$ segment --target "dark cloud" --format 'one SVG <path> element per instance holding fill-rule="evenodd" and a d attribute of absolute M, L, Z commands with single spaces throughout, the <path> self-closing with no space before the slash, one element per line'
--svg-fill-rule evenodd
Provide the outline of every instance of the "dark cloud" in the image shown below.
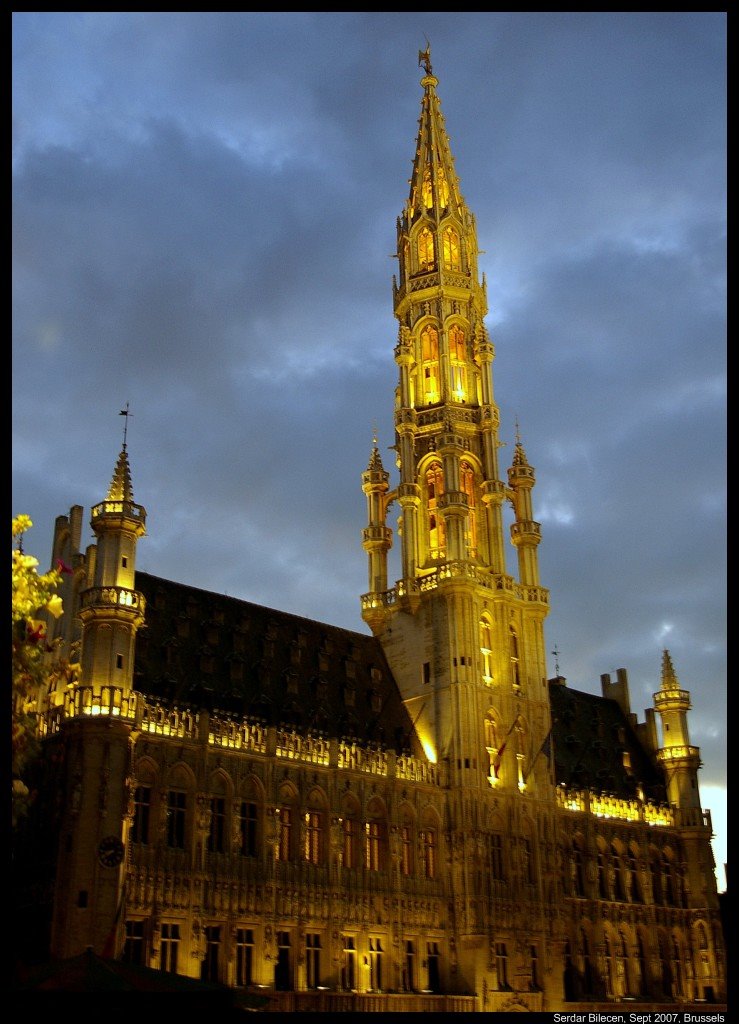
<path fill-rule="evenodd" d="M 626 666 L 639 717 L 659 684 L 661 649 L 669 646 L 681 685 L 692 693 L 691 740 L 701 746 L 704 788 L 721 802 L 726 772 L 726 430 L 726 18 L 723 12 L 276 12 L 16 12 L 13 16 L 13 513 L 26 512 L 36 523 L 26 547 L 47 563 L 54 518 L 78 502 L 88 510 L 108 486 L 122 438 L 119 409 L 130 401 L 129 447 L 136 498 L 147 507 L 149 532 L 138 551 L 142 570 L 364 632 L 358 596 L 367 588 L 362 479 L 376 427 L 386 467 L 392 470 L 395 321 L 391 312 L 396 220 L 406 199 L 421 96 L 415 55 L 428 39 L 462 192 L 477 219 L 481 271 L 486 274 L 506 467 L 517 426 L 537 475 L 534 510 L 542 525 L 541 578 L 552 594 L 546 637 L 571 685 L 598 693 L 600 674 Z"/>

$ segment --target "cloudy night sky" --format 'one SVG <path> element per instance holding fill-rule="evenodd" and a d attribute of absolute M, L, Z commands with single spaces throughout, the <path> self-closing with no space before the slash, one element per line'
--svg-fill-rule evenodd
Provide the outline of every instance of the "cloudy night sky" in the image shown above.
<path fill-rule="evenodd" d="M 718 885 L 725 889 L 726 835 L 726 12 L 274 12 L 13 12 L 13 510 L 34 520 L 23 547 L 49 567 L 54 519 L 77 503 L 85 508 L 83 547 L 92 541 L 88 509 L 106 494 L 123 438 L 121 410 L 130 402 L 127 440 L 136 501 L 146 507 L 148 535 L 138 546 L 138 567 L 146 572 L 365 633 L 359 598 L 368 589 L 361 474 L 368 464 L 374 429 L 394 486 L 393 420 L 397 327 L 392 308 L 395 224 L 407 198 L 422 92 L 417 58 L 427 39 L 462 193 L 477 222 L 481 272 L 486 273 L 504 477 L 518 428 L 536 478 L 533 513 L 542 526 L 539 567 L 552 604 L 546 627 L 550 676 L 557 664 L 571 687 L 599 694 L 601 674 L 625 667 L 640 722 L 659 685 L 662 650 L 669 648 L 681 686 L 691 693 L 690 740 L 702 749 L 701 799 L 713 814 Z"/>

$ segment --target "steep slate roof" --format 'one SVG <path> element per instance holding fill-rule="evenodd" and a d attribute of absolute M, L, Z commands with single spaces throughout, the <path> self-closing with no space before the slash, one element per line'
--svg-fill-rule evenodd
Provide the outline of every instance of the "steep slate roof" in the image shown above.
<path fill-rule="evenodd" d="M 373 637 L 138 572 L 134 584 L 146 599 L 146 624 L 137 635 L 133 687 L 145 695 L 197 709 L 202 707 L 230 715 L 256 717 L 271 725 L 286 725 L 304 733 L 314 729 L 329 737 L 346 738 L 423 756 L 422 749 L 379 642 Z"/>
<path fill-rule="evenodd" d="M 627 717 L 615 700 L 574 690 L 555 680 L 550 680 L 549 687 L 553 727 L 553 741 L 556 781 L 572 788 L 587 788 L 629 798 L 637 796 L 637 786 L 641 786 L 645 798 L 664 802 L 666 798 L 662 774 L 642 745 Z M 629 767 L 624 766 L 624 753 L 628 753 Z"/>

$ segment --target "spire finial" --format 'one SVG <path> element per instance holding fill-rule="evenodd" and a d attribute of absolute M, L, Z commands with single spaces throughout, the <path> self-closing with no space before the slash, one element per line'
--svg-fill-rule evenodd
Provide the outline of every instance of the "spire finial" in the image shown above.
<path fill-rule="evenodd" d="M 374 420 L 372 428 L 373 441 L 373 445 L 376 449 L 378 442 L 378 433 L 377 422 Z"/>
<path fill-rule="evenodd" d="M 126 417 L 124 428 L 123 437 L 123 449 L 126 450 L 128 421 L 128 417 L 132 415 L 129 411 L 129 402 L 127 402 L 125 409 L 121 410 L 119 414 Z"/>
<path fill-rule="evenodd" d="M 516 415 L 515 422 L 515 438 L 516 444 L 521 444 L 521 437 L 520 433 L 518 417 Z"/>
<path fill-rule="evenodd" d="M 558 643 L 557 645 L 556 641 L 554 647 L 551 653 L 555 656 L 555 674 L 558 678 L 560 674 L 559 660 L 558 662 L 559 654 Z"/>
<path fill-rule="evenodd" d="M 427 36 L 426 39 L 426 50 L 419 50 L 418 59 L 419 67 L 423 66 L 427 75 L 431 75 L 433 74 L 431 62 L 430 49 L 430 43 Z"/>

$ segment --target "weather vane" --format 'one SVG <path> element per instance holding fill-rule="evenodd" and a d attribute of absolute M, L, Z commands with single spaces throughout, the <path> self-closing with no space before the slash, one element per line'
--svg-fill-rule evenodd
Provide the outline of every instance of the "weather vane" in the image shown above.
<path fill-rule="evenodd" d="M 128 417 L 132 415 L 129 411 L 129 404 L 127 401 L 125 409 L 121 410 L 119 414 L 126 417 L 123 436 L 123 448 L 126 448 L 127 439 Z"/>
<path fill-rule="evenodd" d="M 427 36 L 426 39 L 426 50 L 419 50 L 418 61 L 419 66 L 423 65 L 427 74 L 429 75 L 433 74 L 432 70 L 430 54 L 430 43 Z"/>

